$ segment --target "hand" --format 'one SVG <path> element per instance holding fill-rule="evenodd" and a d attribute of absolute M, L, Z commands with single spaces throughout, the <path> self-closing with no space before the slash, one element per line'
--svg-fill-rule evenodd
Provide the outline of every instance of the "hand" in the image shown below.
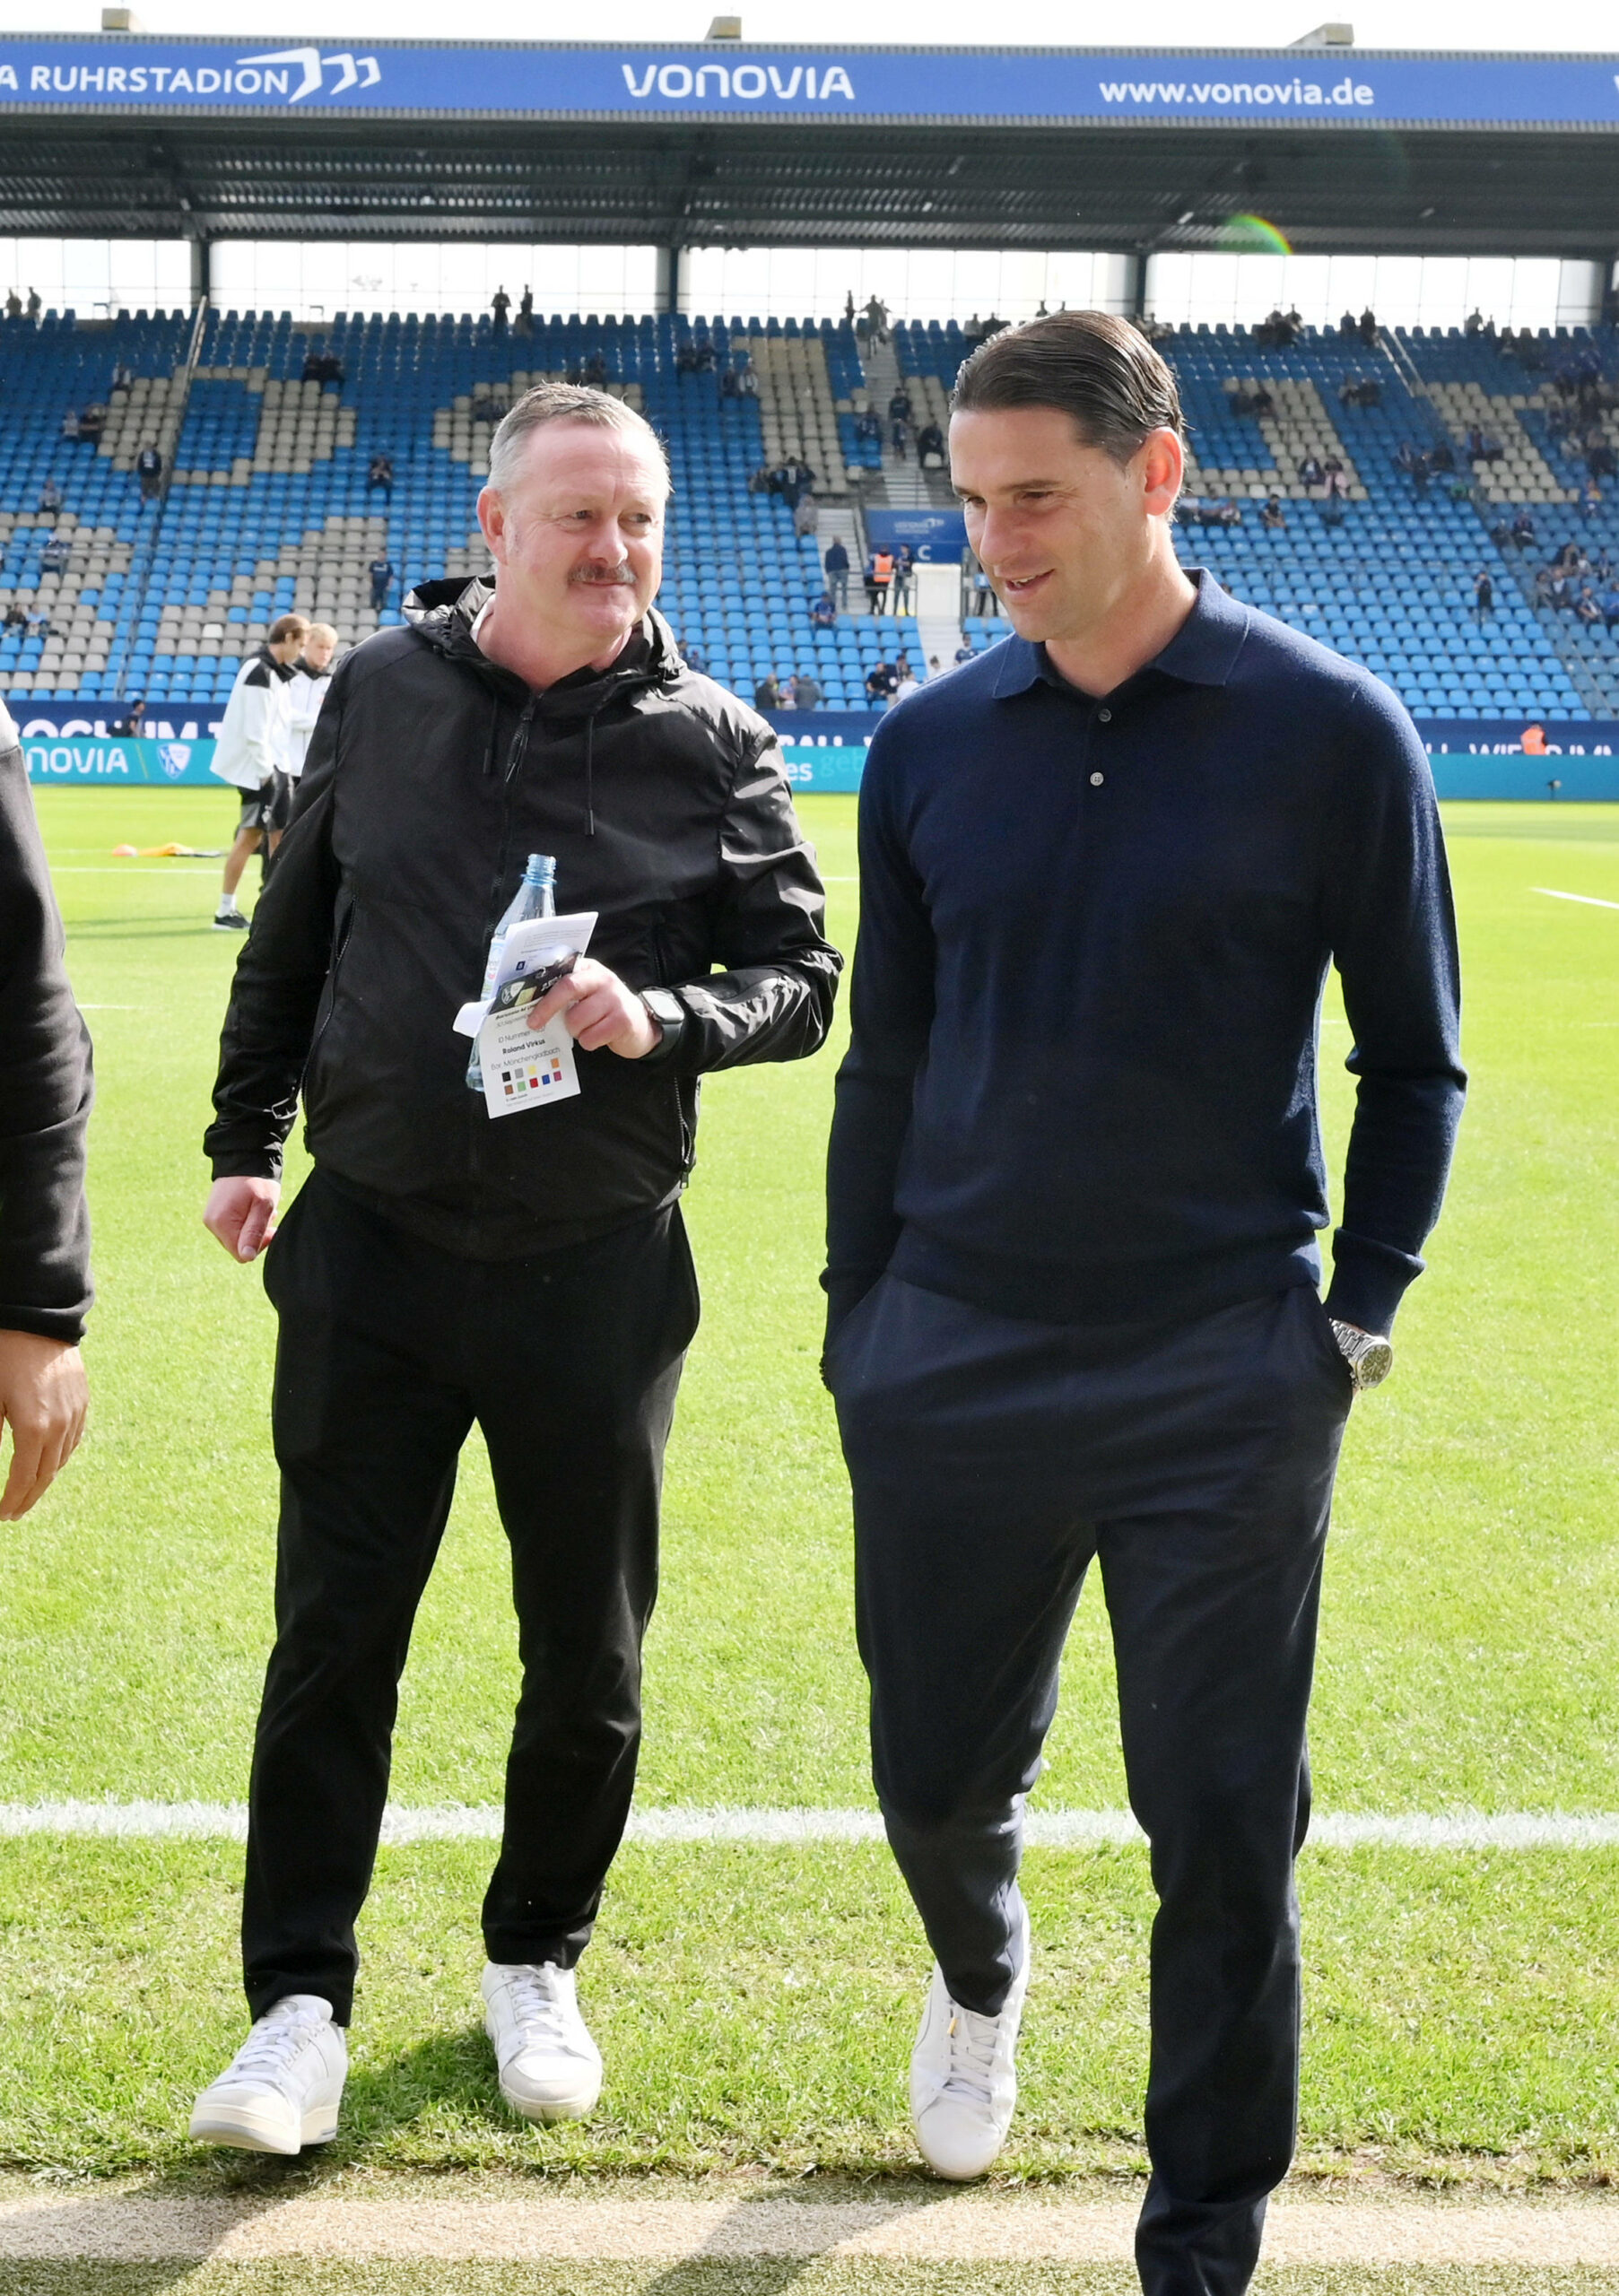
<path fill-rule="evenodd" d="M 202 1214 L 205 1225 L 233 1257 L 241 1262 L 252 1262 L 274 1236 L 274 1217 L 281 1191 L 279 1181 L 256 1177 L 231 1177 L 214 1181 Z"/>
<path fill-rule="evenodd" d="M 527 1012 L 527 1025 L 537 1031 L 559 1013 L 562 1014 L 569 1032 L 586 1051 L 606 1048 L 625 1059 L 641 1058 L 659 1043 L 663 1031 L 640 998 L 608 969 L 588 958 L 581 958 L 568 975 L 557 981 Z"/>
<path fill-rule="evenodd" d="M 9 1422 L 13 1441 L 10 1472 L 0 1497 L 0 1520 L 13 1521 L 26 1513 L 45 1492 L 82 1439 L 87 1406 L 87 1384 L 78 1347 L 30 1333 L 0 1330 L 0 1427 Z"/>

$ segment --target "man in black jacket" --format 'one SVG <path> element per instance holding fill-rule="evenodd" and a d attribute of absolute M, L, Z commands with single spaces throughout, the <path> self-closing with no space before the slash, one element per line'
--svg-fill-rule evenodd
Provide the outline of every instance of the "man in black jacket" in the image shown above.
<path fill-rule="evenodd" d="M 661 1462 L 698 1298 L 677 1203 L 692 1162 L 699 1077 L 722 1066 L 813 1054 L 826 1035 L 840 961 L 821 935 L 824 900 L 764 722 L 684 665 L 651 602 L 659 580 L 666 471 L 649 427 L 605 393 L 547 384 L 518 403 L 497 432 L 480 509 L 499 584 L 438 582 L 412 596 L 405 627 L 379 633 L 340 665 L 314 731 L 293 819 L 238 968 L 223 1039 L 206 1224 L 244 1262 L 269 1241 L 283 1141 L 301 1090 L 315 1168 L 269 1252 L 265 1282 L 281 1319 L 273 1420 L 282 1480 L 277 1620 L 251 1779 L 243 1960 L 255 2032 L 230 2071 L 199 2100 L 193 2134 L 249 2149 L 293 2152 L 335 2129 L 357 1960 L 353 1926 L 368 1888 L 387 1789 L 396 1680 L 451 1500 L 458 1450 L 474 1419 L 483 1427 L 511 1553 L 524 1678 L 508 1770 L 504 1843 L 484 1905 L 486 2018 L 508 2101 L 535 2120 L 586 2112 L 600 2090 L 601 2061 L 578 2013 L 573 1978 L 630 1806 L 639 1736 L 640 1642 L 654 1601 Z M 469 1089 L 457 1008 L 477 990 L 493 931 L 535 851 L 553 856 L 561 909 L 598 913 L 591 950 L 533 1011 L 536 1027 L 562 1013 L 578 1052 L 579 1093 L 496 1121 Z"/>
<path fill-rule="evenodd" d="M 81 1439 L 86 1407 L 85 1376 L 78 1348 L 91 1296 L 84 1174 L 85 1134 L 92 1094 L 90 1040 L 68 983 L 63 961 L 63 933 L 34 813 L 16 726 L 0 702 L 0 1435 L 10 1427 L 11 1465 L 0 1499 L 0 1520 L 16 1520 L 42 1495 Z"/>

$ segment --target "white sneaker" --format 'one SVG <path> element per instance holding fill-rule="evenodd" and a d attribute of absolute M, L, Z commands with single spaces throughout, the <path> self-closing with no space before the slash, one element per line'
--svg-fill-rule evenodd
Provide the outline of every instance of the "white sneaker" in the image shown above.
<path fill-rule="evenodd" d="M 331 2005 L 320 1996 L 295 1995 L 283 1997 L 254 2024 L 250 2036 L 224 2074 L 197 2097 L 188 2130 L 192 2139 L 261 2152 L 296 2156 L 305 2145 L 325 2143 L 334 2137 L 349 2063 L 344 2031 L 333 2022 Z"/>
<path fill-rule="evenodd" d="M 575 1973 L 553 1965 L 499 1964 L 486 1963 L 481 1981 L 487 2032 L 495 2051 L 502 2095 L 516 2112 L 530 2120 L 550 2122 L 582 2117 L 596 2104 L 603 2083 L 603 2060 L 579 2012 Z"/>
<path fill-rule="evenodd" d="M 1017 1972 L 1002 2011 L 996 2017 L 976 2013 L 952 2002 L 936 1963 L 911 2063 L 910 2099 L 913 2125 L 923 2156 L 936 2173 L 950 2180 L 965 2181 L 981 2176 L 991 2167 L 1005 2143 L 1016 2101 L 1015 2048 L 1030 1974 L 1031 1941 L 1028 1914 L 1021 1900 L 1014 1947 L 1022 1952 Z"/>

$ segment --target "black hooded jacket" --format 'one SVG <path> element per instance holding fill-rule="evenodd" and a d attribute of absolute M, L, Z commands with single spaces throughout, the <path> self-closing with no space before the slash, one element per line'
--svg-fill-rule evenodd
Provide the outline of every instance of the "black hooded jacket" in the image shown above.
<path fill-rule="evenodd" d="M 89 1034 L 76 1007 L 64 963 L 64 936 L 14 725 L 0 702 L 0 1329 L 25 1331 L 73 1344 L 81 1337 L 91 1298 L 84 1182 L 86 1128 L 93 1093 Z"/>
<path fill-rule="evenodd" d="M 407 625 L 370 638 L 340 664 L 314 731 L 292 819 L 234 974 L 207 1148 L 215 1174 L 276 1177 L 301 1089 L 309 1146 L 322 1170 L 444 1249 L 483 1259 L 553 1248 L 623 1226 L 677 1196 L 693 1161 L 699 1077 L 709 1069 L 813 1054 L 825 1039 L 842 960 L 823 936 L 823 889 L 795 818 L 771 728 L 723 688 L 685 668 L 661 617 L 648 613 L 609 672 L 582 671 L 540 693 L 481 654 L 471 631 L 491 587 L 450 580 L 422 585 L 406 602 Z M 464 1081 L 470 1044 L 451 1027 L 457 1007 L 477 993 L 492 935 L 534 851 L 556 857 L 558 909 L 600 912 L 590 952 L 634 988 L 674 991 L 662 1043 L 642 1060 L 579 1052 L 579 1096 L 495 1121 Z"/>

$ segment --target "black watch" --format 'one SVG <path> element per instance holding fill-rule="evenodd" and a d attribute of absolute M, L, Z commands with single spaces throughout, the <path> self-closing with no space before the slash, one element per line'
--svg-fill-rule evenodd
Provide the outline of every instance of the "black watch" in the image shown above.
<path fill-rule="evenodd" d="M 641 993 L 641 1002 L 659 1026 L 664 1039 L 678 1033 L 683 1026 L 686 1017 L 685 1009 L 674 993 L 665 988 L 654 988 Z"/>

